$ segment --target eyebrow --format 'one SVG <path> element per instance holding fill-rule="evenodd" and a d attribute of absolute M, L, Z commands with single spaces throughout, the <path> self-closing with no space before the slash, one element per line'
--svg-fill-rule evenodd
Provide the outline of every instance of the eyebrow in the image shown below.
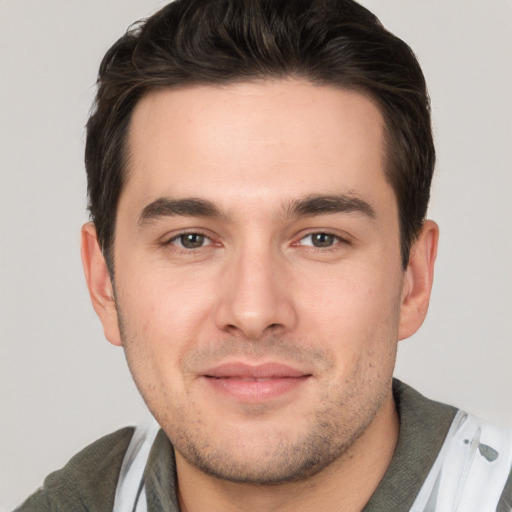
<path fill-rule="evenodd" d="M 292 201 L 286 208 L 286 215 L 291 217 L 310 216 L 341 213 L 360 213 L 372 219 L 376 216 L 374 208 L 366 201 L 354 195 L 336 194 L 338 195 L 313 195 L 300 199 Z"/>
<path fill-rule="evenodd" d="M 352 195 L 336 194 L 338 195 L 312 195 L 291 201 L 284 209 L 285 217 L 289 218 L 341 213 L 360 213 L 370 218 L 375 218 L 375 211 L 369 203 L 359 197 Z M 227 217 L 214 203 L 208 200 L 199 198 L 187 198 L 177 199 L 162 197 L 145 206 L 139 217 L 138 223 L 142 226 L 160 218 L 174 216 L 182 216 L 216 218 L 223 218 Z"/>
<path fill-rule="evenodd" d="M 217 207 L 210 201 L 198 198 L 191 198 L 175 199 L 162 197 L 147 205 L 142 211 L 139 217 L 138 225 L 143 225 L 163 217 L 176 216 L 207 217 L 223 217 L 223 215 Z"/>

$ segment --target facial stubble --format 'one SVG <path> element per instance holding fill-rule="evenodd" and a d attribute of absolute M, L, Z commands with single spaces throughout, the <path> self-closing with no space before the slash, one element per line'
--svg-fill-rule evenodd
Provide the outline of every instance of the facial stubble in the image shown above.
<path fill-rule="evenodd" d="M 333 353 L 276 336 L 255 342 L 230 337 L 214 347 L 193 352 L 182 361 L 184 375 L 200 361 L 217 359 L 227 355 L 248 356 L 255 358 L 262 356 L 285 357 L 289 360 L 314 362 L 322 376 L 317 409 L 309 411 L 300 418 L 290 416 L 289 425 L 300 423 L 304 425 L 299 433 L 291 435 L 285 428 L 275 426 L 255 431 L 257 435 L 249 435 L 242 430 L 220 437 L 217 429 L 209 427 L 209 419 L 200 406 L 189 396 L 184 401 L 171 396 L 159 403 L 157 390 L 158 382 L 142 378 L 139 366 L 147 357 L 142 348 L 144 344 L 137 342 L 137 336 L 130 335 L 117 301 L 116 303 L 120 330 L 129 367 L 135 382 L 148 407 L 168 436 L 176 452 L 188 463 L 203 473 L 221 480 L 244 484 L 273 486 L 307 479 L 319 473 L 334 462 L 350 456 L 350 449 L 363 434 L 381 409 L 389 393 L 395 354 L 393 349 L 389 357 L 391 369 L 377 372 L 371 361 L 360 362 L 342 383 L 329 378 L 336 366 Z M 247 407 L 246 416 L 255 424 L 274 413 L 264 406 Z M 378 382 L 385 375 L 385 381 Z"/>

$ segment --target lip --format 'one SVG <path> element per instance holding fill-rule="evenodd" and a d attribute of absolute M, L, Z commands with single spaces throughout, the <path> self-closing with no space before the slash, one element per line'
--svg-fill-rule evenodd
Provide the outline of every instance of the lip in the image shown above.
<path fill-rule="evenodd" d="M 260 403 L 273 400 L 297 390 L 310 378 L 311 374 L 296 368 L 281 363 L 273 362 L 257 365 L 251 365 L 239 362 L 232 362 L 219 365 L 202 373 L 201 377 L 211 389 L 228 397 L 238 402 L 249 403 Z"/>

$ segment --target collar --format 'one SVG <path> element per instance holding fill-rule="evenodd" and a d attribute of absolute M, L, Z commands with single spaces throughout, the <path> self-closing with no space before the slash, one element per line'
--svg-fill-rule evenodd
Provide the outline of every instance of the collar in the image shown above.
<path fill-rule="evenodd" d="M 409 511 L 437 456 L 456 413 L 456 408 L 427 399 L 410 387 L 395 378 L 393 384 L 393 393 L 400 421 L 400 433 L 394 456 L 380 484 L 362 512 L 392 512 Z M 145 475 L 145 485 L 148 508 L 148 512 L 179 512 L 177 493 L 177 479 L 174 449 L 164 432 L 160 429 L 151 450 Z"/>
<path fill-rule="evenodd" d="M 395 378 L 393 384 L 393 393 L 400 421 L 400 434 L 393 458 L 382 480 L 363 512 L 392 512 L 409 511 L 427 476 L 442 446 L 457 410 L 456 408 L 427 399 L 410 387 Z"/>

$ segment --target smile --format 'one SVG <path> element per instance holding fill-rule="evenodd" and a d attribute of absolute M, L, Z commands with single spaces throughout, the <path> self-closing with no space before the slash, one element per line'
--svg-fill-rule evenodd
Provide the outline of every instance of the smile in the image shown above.
<path fill-rule="evenodd" d="M 203 375 L 203 379 L 212 391 L 240 403 L 261 403 L 277 399 L 298 390 L 312 375 L 295 368 L 277 363 L 271 363 L 255 366 L 239 363 L 227 363 L 210 370 Z"/>

